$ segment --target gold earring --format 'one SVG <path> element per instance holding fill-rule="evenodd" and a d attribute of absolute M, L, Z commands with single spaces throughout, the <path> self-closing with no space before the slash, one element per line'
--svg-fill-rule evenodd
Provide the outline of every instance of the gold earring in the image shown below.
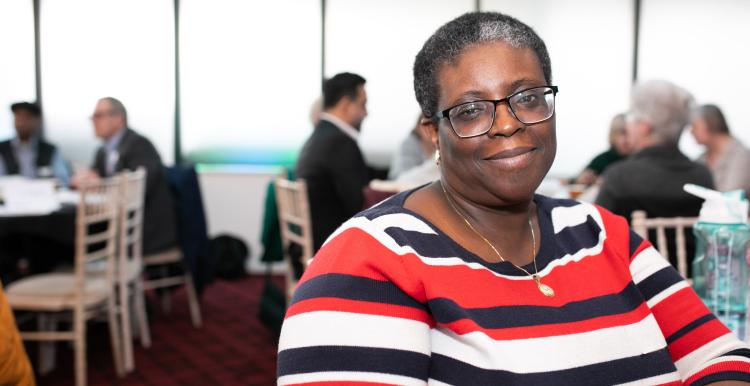
<path fill-rule="evenodd" d="M 440 165 L 440 154 L 439 149 L 436 149 L 434 157 L 436 165 Z"/>

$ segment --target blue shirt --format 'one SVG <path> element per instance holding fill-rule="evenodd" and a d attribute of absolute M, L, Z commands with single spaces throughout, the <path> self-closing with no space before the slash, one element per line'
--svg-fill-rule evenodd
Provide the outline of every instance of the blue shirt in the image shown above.
<path fill-rule="evenodd" d="M 111 176 L 116 172 L 115 168 L 117 163 L 119 159 L 119 153 L 118 148 L 126 131 L 126 128 L 122 128 L 117 132 L 109 138 L 104 141 L 105 162 L 106 176 Z"/>
<path fill-rule="evenodd" d="M 21 142 L 17 137 L 11 140 L 11 145 L 16 156 L 19 167 L 19 174 L 28 178 L 39 178 L 54 177 L 58 179 L 63 186 L 69 185 L 69 172 L 61 153 L 57 150 L 54 151 L 49 169 L 45 168 L 37 168 L 36 163 L 38 147 L 38 138 L 33 138 L 29 141 L 25 143 Z M 7 175 L 7 168 L 2 159 L 0 159 L 0 176 Z"/>

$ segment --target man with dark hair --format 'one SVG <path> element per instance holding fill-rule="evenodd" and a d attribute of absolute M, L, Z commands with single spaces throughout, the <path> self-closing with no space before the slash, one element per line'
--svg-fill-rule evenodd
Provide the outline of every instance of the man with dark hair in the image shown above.
<path fill-rule="evenodd" d="M 312 221 L 314 248 L 317 251 L 329 235 L 341 224 L 353 215 L 363 209 L 363 195 L 362 190 L 370 180 L 370 172 L 367 167 L 357 141 L 362 122 L 367 115 L 366 105 L 365 78 L 351 73 L 340 73 L 325 81 L 323 85 L 323 111 L 313 133 L 302 148 L 296 167 L 296 176 L 307 182 Z"/>
<path fill-rule="evenodd" d="M 106 97 L 98 100 L 92 119 L 96 136 L 103 141 L 103 146 L 97 150 L 92 169 L 78 174 L 73 178 L 73 185 L 79 185 L 87 181 L 96 180 L 102 177 L 109 177 L 123 170 L 135 170 L 140 167 L 144 167 L 147 173 L 143 229 L 143 255 L 161 252 L 175 246 L 177 242 L 175 213 L 172 198 L 167 181 L 166 173 L 160 157 L 155 147 L 149 140 L 128 127 L 127 112 L 121 101 L 111 97 Z"/>
<path fill-rule="evenodd" d="M 694 112 L 691 127 L 691 132 L 697 142 L 705 147 L 706 151 L 698 160 L 709 168 L 713 175 L 716 188 L 721 191 L 726 191 L 738 189 L 742 189 L 750 196 L 750 150 L 741 143 L 738 139 L 731 135 L 728 125 L 720 108 L 716 105 L 708 104 L 699 107 Z"/>
<path fill-rule="evenodd" d="M 62 185 L 67 185 L 69 178 L 68 169 L 62 156 L 55 146 L 41 138 L 42 114 L 40 107 L 36 103 L 21 102 L 10 105 L 14 116 L 14 124 L 17 135 L 13 138 L 0 143 L 0 175 L 19 175 L 31 178 L 43 178 L 54 177 L 58 179 Z"/>

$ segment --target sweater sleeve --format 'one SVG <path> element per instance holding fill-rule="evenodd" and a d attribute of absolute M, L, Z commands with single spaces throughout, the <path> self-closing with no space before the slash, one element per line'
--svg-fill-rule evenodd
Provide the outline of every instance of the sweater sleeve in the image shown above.
<path fill-rule="evenodd" d="M 13 313 L 9 306 L 2 288 L 2 283 L 0 283 L 0 385 L 10 385 L 29 386 L 35 384 L 34 375 L 22 341 L 17 328 Z"/>
<path fill-rule="evenodd" d="M 365 217 L 355 217 L 343 225 L 318 252 L 300 281 L 286 315 L 279 342 L 278 368 L 278 381 L 279 385 L 296 384 L 386 384 L 415 385 L 426 384 L 429 373 L 430 347 L 429 330 L 434 323 L 429 316 L 421 283 L 406 271 L 398 248 L 392 239 Z"/>
<path fill-rule="evenodd" d="M 750 381 L 750 348 L 716 318 L 704 304 L 691 287 L 656 249 L 648 242 L 631 230 L 629 240 L 630 271 L 634 281 L 650 308 L 666 340 L 669 353 L 683 381 L 690 385 L 703 385 L 718 381 L 731 380 Z"/>

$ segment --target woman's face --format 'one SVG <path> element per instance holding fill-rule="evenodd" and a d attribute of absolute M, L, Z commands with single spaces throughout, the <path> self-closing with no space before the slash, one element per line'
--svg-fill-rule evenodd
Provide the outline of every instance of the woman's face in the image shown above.
<path fill-rule="evenodd" d="M 491 206 L 511 205 L 529 201 L 551 166 L 556 152 L 555 115 L 545 121 L 530 125 L 522 124 L 510 112 L 506 102 L 497 106 L 494 124 L 486 134 L 470 138 L 459 138 L 452 129 L 447 117 L 438 121 L 433 138 L 441 153 L 441 169 L 444 181 L 465 198 L 480 205 Z M 438 77 L 440 95 L 437 110 L 443 110 L 462 103 L 478 100 L 497 100 L 524 89 L 547 85 L 537 55 L 529 48 L 514 48 L 500 41 L 473 46 L 464 51 L 455 63 L 445 65 L 439 70 Z"/>
<path fill-rule="evenodd" d="M 691 124 L 691 132 L 696 141 L 700 144 L 705 146 L 710 142 L 711 134 L 707 124 L 705 120 L 701 117 L 696 117 Z"/>

